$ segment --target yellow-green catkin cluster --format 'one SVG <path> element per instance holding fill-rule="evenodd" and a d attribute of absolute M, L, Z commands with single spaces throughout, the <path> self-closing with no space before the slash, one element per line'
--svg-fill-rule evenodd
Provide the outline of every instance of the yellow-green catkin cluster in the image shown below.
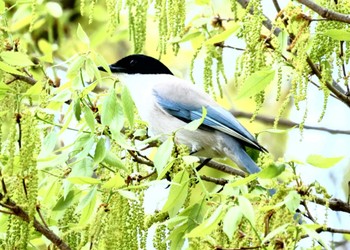
<path fill-rule="evenodd" d="M 207 45 L 206 56 L 204 61 L 203 76 L 204 74 L 203 80 L 204 88 L 206 92 L 212 93 L 216 94 L 218 92 L 219 96 L 222 97 L 223 95 L 221 80 L 220 78 L 223 77 L 225 83 L 227 83 L 227 79 L 224 73 L 224 67 L 222 59 L 222 55 L 223 49 L 215 46 L 209 45 L 208 47 Z M 213 81 L 214 83 L 213 68 L 215 65 L 215 80 L 216 84 L 214 87 Z"/>
<path fill-rule="evenodd" d="M 127 3 L 129 15 L 129 35 L 134 44 L 134 53 L 141 53 L 143 50 L 146 39 L 146 31 L 147 13 L 149 4 L 148 1 L 138 0 L 128 0 Z"/>
<path fill-rule="evenodd" d="M 118 193 L 114 193 L 109 201 L 108 206 L 108 212 L 106 212 L 103 237 L 103 242 L 99 244 L 104 249 L 129 249 L 131 250 L 146 249 L 146 241 L 147 233 L 144 227 L 144 219 L 143 204 L 141 204 L 143 195 L 139 193 L 140 200 L 135 201 L 127 199 Z"/>
<path fill-rule="evenodd" d="M 153 239 L 153 245 L 155 249 L 160 250 L 167 250 L 167 244 L 165 238 L 166 240 L 167 231 L 166 231 L 167 229 L 165 225 L 161 224 L 159 225 L 157 225 L 155 233 Z"/>
<path fill-rule="evenodd" d="M 109 34 L 114 34 L 114 32 L 116 29 L 117 25 L 120 21 L 120 13 L 122 6 L 122 0 L 106 0 L 106 4 L 109 18 L 108 23 L 108 30 Z"/>
<path fill-rule="evenodd" d="M 242 19 L 242 27 L 238 36 L 244 39 L 246 43 L 246 48 L 244 52 L 238 62 L 236 67 L 235 76 L 235 80 L 237 85 L 238 82 L 241 83 L 249 76 L 255 72 L 267 66 L 265 51 L 266 53 L 265 41 L 266 37 L 261 37 L 262 29 L 262 23 L 265 18 L 262 11 L 262 6 L 260 0 L 253 0 L 249 2 Z M 264 91 L 255 96 L 255 101 L 257 105 L 254 114 L 256 115 L 261 107 L 264 101 Z M 253 11 L 252 13 L 248 12 L 251 10 Z"/>
<path fill-rule="evenodd" d="M 38 16 L 37 12 L 37 8 L 38 0 L 31 0 L 31 12 L 32 18 L 30 23 L 29 32 L 32 32 L 33 30 L 34 25 L 36 20 Z"/>
<path fill-rule="evenodd" d="M 60 219 L 58 223 L 60 227 L 63 234 L 63 240 L 73 249 L 78 249 L 76 248 L 80 245 L 81 239 L 81 235 L 80 230 L 72 230 L 71 225 L 77 224 L 79 221 L 79 215 L 75 212 L 76 210 L 77 205 L 75 204 L 66 209 L 65 210 L 62 219 Z"/>
<path fill-rule="evenodd" d="M 158 49 L 161 55 L 166 53 L 166 51 L 169 39 L 173 37 L 181 37 L 184 32 L 186 14 L 185 5 L 186 7 L 185 0 L 172 0 L 168 1 L 164 0 L 155 0 L 156 17 L 158 21 L 159 38 L 159 42 Z M 176 43 L 172 44 L 175 55 L 179 49 L 179 45 Z"/>

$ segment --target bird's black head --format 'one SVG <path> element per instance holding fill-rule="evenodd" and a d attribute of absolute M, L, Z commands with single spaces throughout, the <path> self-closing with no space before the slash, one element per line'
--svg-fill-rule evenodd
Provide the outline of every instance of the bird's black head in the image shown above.
<path fill-rule="evenodd" d="M 144 55 L 140 54 L 133 54 L 135 55 L 130 55 L 121 59 L 115 63 L 110 65 L 109 66 L 112 73 L 116 73 L 137 74 L 168 74 L 173 75 L 172 73 L 163 63 L 156 59 L 149 56 Z M 105 71 L 101 66 L 97 69 Z"/>

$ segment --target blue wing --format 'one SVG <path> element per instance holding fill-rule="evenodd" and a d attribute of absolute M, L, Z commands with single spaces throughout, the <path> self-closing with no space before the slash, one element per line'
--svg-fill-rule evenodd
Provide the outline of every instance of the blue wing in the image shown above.
<path fill-rule="evenodd" d="M 201 126 L 212 129 L 217 130 L 232 136 L 240 141 L 245 145 L 258 150 L 262 151 L 266 151 L 256 140 L 236 119 L 230 112 L 218 106 L 206 106 L 207 114 Z M 194 120 L 202 118 L 202 107 L 198 105 L 196 106 L 191 106 L 187 104 L 178 103 L 172 100 L 170 100 L 161 96 L 155 91 L 155 96 L 159 105 L 167 112 L 175 117 L 186 122 L 190 122 Z"/>

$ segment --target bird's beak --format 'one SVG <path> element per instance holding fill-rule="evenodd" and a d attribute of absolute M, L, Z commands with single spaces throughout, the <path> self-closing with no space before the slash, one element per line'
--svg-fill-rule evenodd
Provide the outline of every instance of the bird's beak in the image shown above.
<path fill-rule="evenodd" d="M 112 65 L 109 65 L 109 68 L 112 73 L 121 73 L 125 72 L 125 68 L 121 67 L 117 67 Z M 97 68 L 101 71 L 108 72 L 103 66 L 100 66 Z"/>

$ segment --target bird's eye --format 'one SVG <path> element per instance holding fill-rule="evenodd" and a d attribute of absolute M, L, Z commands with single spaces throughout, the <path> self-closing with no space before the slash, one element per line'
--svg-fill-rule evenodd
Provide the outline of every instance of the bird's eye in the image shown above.
<path fill-rule="evenodd" d="M 133 61 L 132 59 L 129 63 L 130 66 L 135 66 L 137 62 L 137 61 L 133 59 Z"/>

